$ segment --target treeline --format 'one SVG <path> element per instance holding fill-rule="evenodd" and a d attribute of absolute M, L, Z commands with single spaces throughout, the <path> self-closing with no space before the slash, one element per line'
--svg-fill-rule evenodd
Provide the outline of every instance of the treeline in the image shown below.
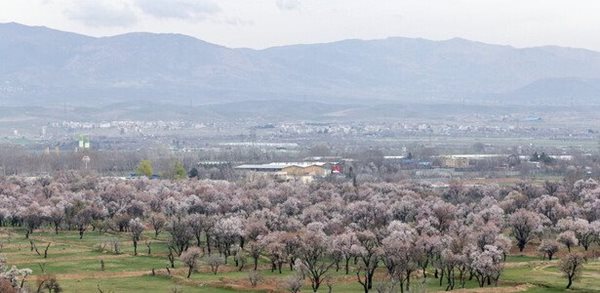
<path fill-rule="evenodd" d="M 234 166 L 244 163 L 265 163 L 281 161 L 301 161 L 308 157 L 331 156 L 331 160 L 352 159 L 344 162 L 346 172 L 351 167 L 359 182 L 394 182 L 415 177 L 419 169 L 428 168 L 435 168 L 443 166 L 440 155 L 449 151 L 420 145 L 413 145 L 408 149 L 407 160 L 385 160 L 385 155 L 403 155 L 403 150 L 386 148 L 385 146 L 369 148 L 362 146 L 342 146 L 332 147 L 323 143 L 291 150 L 262 149 L 258 147 L 239 148 L 235 147 L 209 148 L 186 152 L 176 152 L 164 147 L 150 147 L 146 149 L 134 150 L 103 151 L 89 150 L 80 152 L 66 151 L 32 151 L 20 146 L 0 144 L 0 176 L 52 176 L 65 170 L 78 171 L 88 170 L 104 176 L 126 176 L 136 173 L 140 162 L 146 160 L 152 164 L 153 174 L 165 178 L 174 178 L 176 165 L 180 164 L 189 176 L 203 179 L 226 180 L 238 180 L 243 174 L 234 173 Z M 461 176 L 476 178 L 480 177 L 493 178 L 518 176 L 522 178 L 541 175 L 568 177 L 571 183 L 587 176 L 600 177 L 600 156 L 591 154 L 586 154 L 573 150 L 569 152 L 573 157 L 569 160 L 557 160 L 549 156 L 548 152 L 526 149 L 484 149 L 480 147 L 476 149 L 483 152 L 496 151 L 500 153 L 514 154 L 502 157 L 474 160 Z M 529 160 L 519 158 L 518 153 L 531 154 Z M 452 151 L 473 151 L 469 149 L 452 149 Z M 550 149 L 555 153 L 562 153 L 557 149 Z"/>

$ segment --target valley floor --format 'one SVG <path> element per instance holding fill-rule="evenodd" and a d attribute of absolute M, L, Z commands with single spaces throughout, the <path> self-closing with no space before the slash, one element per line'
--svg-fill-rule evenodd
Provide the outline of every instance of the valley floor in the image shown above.
<path fill-rule="evenodd" d="M 30 237 L 42 255 L 32 250 L 30 241 L 25 239 L 23 231 L 12 228 L 0 228 L 0 252 L 6 259 L 9 265 L 33 270 L 33 275 L 27 277 L 25 285 L 35 289 L 40 275 L 54 275 L 65 292 L 263 292 L 286 292 L 282 285 L 291 272 L 287 268 L 281 273 L 271 272 L 269 263 L 262 259 L 258 267 L 264 279 L 254 288 L 249 284 L 248 273 L 253 267 L 249 263 L 240 273 L 230 257 L 228 265 L 219 268 L 217 275 L 210 273 L 209 265 L 201 264 L 198 272 L 193 273 L 190 279 L 186 278 L 187 269 L 177 260 L 175 269 L 170 269 L 170 276 L 166 268 L 169 264 L 167 257 L 166 235 L 161 235 L 156 239 L 150 234 L 145 234 L 138 248 L 138 256 L 133 256 L 133 248 L 128 234 L 120 234 L 91 232 L 85 233 L 82 240 L 76 232 L 35 231 Z M 557 270 L 557 260 L 545 261 L 536 255 L 532 245 L 522 256 L 516 252 L 508 257 L 498 287 L 478 288 L 476 281 L 467 281 L 465 289 L 455 289 L 454 292 L 563 292 L 566 281 Z M 580 279 L 574 283 L 572 292 L 600 292 L 600 260 L 589 260 Z M 364 292 L 353 273 L 345 275 L 342 268 L 338 273 L 334 271 L 332 281 L 333 292 Z M 421 279 L 413 279 L 411 292 L 436 292 L 445 290 L 445 282 L 441 287 L 431 272 L 425 282 Z M 119 239 L 122 249 L 121 254 L 113 254 L 99 249 L 99 244 L 110 241 Z M 381 268 L 375 286 L 386 278 Z M 47 259 L 43 257 L 43 249 L 50 243 Z M 301 292 L 311 292 L 308 281 Z M 323 285 L 319 292 L 328 292 L 327 286 Z M 148 254 L 146 242 L 150 242 L 151 254 Z M 101 260 L 104 261 L 104 270 L 101 269 Z M 371 292 L 377 292 L 375 287 Z M 154 268 L 155 275 L 151 275 Z"/>

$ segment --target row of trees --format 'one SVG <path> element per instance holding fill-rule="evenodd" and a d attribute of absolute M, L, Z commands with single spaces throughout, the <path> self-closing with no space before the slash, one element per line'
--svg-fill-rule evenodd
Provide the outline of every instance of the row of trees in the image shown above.
<path fill-rule="evenodd" d="M 466 187 L 456 183 L 443 190 L 419 184 L 368 183 L 355 186 L 350 183 L 317 182 L 309 185 L 298 183 L 277 183 L 259 176 L 240 182 L 189 180 L 122 180 L 64 173 L 52 178 L 7 178 L 0 181 L 0 225 L 22 226 L 26 238 L 41 228 L 77 231 L 82 239 L 89 230 L 129 233 L 136 253 L 144 231 L 152 231 L 155 235 L 168 234 L 171 266 L 177 256 L 188 266 L 188 277 L 192 274 L 204 255 L 211 256 L 205 260 L 217 274 L 219 264 L 234 264 L 243 270 L 247 258 L 252 259 L 251 270 L 258 270 L 260 257 L 269 258 L 271 271 L 294 270 L 298 280 L 308 279 L 314 292 L 329 282 L 333 270 L 354 275 L 366 293 L 375 288 L 374 276 L 376 271 L 387 273 L 387 281 L 380 284 L 391 290 L 409 290 L 415 279 L 436 278 L 446 290 L 463 287 L 468 280 L 476 280 L 480 287 L 496 285 L 501 277 L 505 258 L 513 245 L 522 252 L 535 240 L 541 240 L 539 251 L 551 258 L 562 245 L 568 250 L 578 245 L 585 251 L 600 240 L 600 185 L 594 180 L 578 181 L 572 186 L 549 182 L 543 185 L 523 183 L 507 188 L 493 185 Z"/>

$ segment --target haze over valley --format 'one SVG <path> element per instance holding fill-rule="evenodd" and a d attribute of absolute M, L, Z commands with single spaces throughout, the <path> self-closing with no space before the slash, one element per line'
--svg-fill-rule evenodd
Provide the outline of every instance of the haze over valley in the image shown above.
<path fill-rule="evenodd" d="M 40 27 L 32 27 L 14 23 L 0 24 L 0 53 L 3 59 L 0 71 L 0 102 L 2 106 L 34 105 L 44 107 L 59 107 L 65 104 L 76 106 L 104 106 L 115 103 L 137 102 L 182 105 L 198 105 L 263 100 L 318 102 L 333 104 L 429 104 L 530 105 L 597 105 L 600 92 L 600 53 L 582 49 L 554 47 L 517 48 L 482 43 L 458 38 L 442 41 L 395 37 L 379 40 L 349 40 L 324 44 L 294 45 L 257 50 L 228 48 L 180 34 L 131 33 L 109 37 L 97 38 Z"/>

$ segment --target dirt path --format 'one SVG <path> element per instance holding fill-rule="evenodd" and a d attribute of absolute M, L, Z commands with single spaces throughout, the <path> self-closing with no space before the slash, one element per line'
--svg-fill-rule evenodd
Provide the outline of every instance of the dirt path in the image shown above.
<path fill-rule="evenodd" d="M 55 276 L 59 279 L 73 280 L 86 279 L 99 279 L 97 280 L 116 278 L 120 278 L 137 277 L 151 274 L 151 271 L 147 270 L 142 271 L 137 271 L 115 272 L 94 272 L 78 273 L 56 274 Z M 182 274 L 188 271 L 186 268 L 178 268 L 174 269 L 170 269 L 171 274 Z M 156 275 L 167 275 L 167 270 L 163 268 L 155 269 Z"/>
<path fill-rule="evenodd" d="M 14 261 L 10 261 L 11 264 L 15 264 L 15 265 L 27 263 L 44 263 L 53 262 L 72 261 L 72 259 L 63 258 L 52 258 L 48 259 L 40 258 L 36 258 L 32 259 L 23 259 Z M 108 255 L 95 256 L 81 257 L 77 257 L 77 261 L 88 260 L 113 259 L 116 259 L 128 257 L 132 257 L 131 255 L 127 254 L 122 254 L 116 255 L 106 254 Z"/>
<path fill-rule="evenodd" d="M 461 289 L 456 289 L 451 292 L 466 293 L 504 293 L 523 292 L 527 290 L 532 287 L 533 287 L 533 285 L 527 284 L 522 284 L 524 285 L 519 285 L 511 287 L 500 287 L 488 288 L 490 287 L 484 288 Z M 436 292 L 448 292 L 444 290 L 439 290 L 441 291 L 433 291 Z"/>

